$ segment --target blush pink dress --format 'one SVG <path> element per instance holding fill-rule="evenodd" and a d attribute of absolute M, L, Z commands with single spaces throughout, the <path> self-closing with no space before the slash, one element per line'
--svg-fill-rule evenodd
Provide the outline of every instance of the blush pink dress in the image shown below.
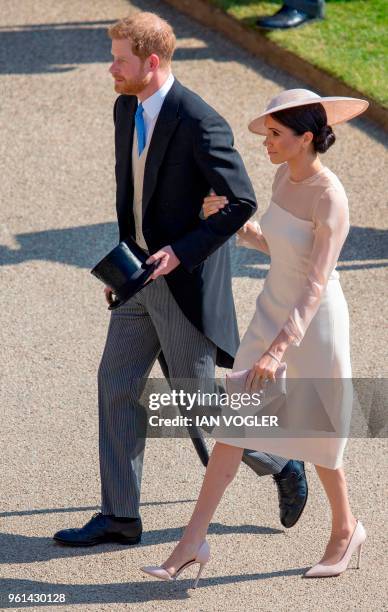
<path fill-rule="evenodd" d="M 275 176 L 271 201 L 257 228 L 257 239 L 254 244 L 238 237 L 238 244 L 269 253 L 271 258 L 270 268 L 262 290 L 257 299 L 255 312 L 238 350 L 233 368 L 234 372 L 250 368 L 269 347 L 281 330 L 286 331 L 290 344 L 282 359 L 287 365 L 286 399 L 288 416 L 297 424 L 298 431 L 315 432 L 311 435 L 292 437 L 265 435 L 261 432 L 259 437 L 222 439 L 224 443 L 306 461 L 334 469 L 341 466 L 347 437 L 343 434 L 350 417 L 352 398 L 348 308 L 341 286 L 336 266 L 339 255 L 349 230 L 348 202 L 343 186 L 335 174 L 325 167 L 304 181 L 296 182 L 291 180 L 288 164 L 281 164 Z M 311 384 L 299 384 L 304 379 L 311 379 Z M 318 438 L 317 431 L 324 431 L 325 435 Z"/>

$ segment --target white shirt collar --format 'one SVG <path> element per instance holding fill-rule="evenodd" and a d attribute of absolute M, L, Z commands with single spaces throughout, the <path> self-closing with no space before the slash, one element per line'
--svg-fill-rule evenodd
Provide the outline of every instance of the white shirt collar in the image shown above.
<path fill-rule="evenodd" d="M 167 94 L 171 88 L 174 82 L 174 77 L 171 72 L 167 79 L 160 89 L 153 94 L 142 103 L 143 105 L 144 111 L 152 121 L 159 113 L 165 98 Z M 137 103 L 140 103 L 139 99 Z"/>

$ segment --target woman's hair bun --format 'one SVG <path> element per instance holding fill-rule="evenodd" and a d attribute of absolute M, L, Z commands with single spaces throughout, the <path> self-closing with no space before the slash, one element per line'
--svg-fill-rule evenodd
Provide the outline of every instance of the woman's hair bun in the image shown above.
<path fill-rule="evenodd" d="M 315 151 L 319 153 L 325 153 L 329 148 L 329 147 L 333 145 L 336 139 L 335 135 L 330 125 L 324 125 L 319 131 L 318 133 L 314 134 L 313 143 Z"/>

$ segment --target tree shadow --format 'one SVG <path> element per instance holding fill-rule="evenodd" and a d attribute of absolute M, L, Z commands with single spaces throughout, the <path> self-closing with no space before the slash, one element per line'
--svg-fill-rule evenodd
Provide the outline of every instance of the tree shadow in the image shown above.
<path fill-rule="evenodd" d="M 92 22 L 68 22 L 0 27 L 0 74 L 38 74 L 68 72 L 76 69 L 79 65 L 93 63 L 107 63 L 107 68 L 111 60 L 111 41 L 107 34 L 107 28 L 115 21 L 96 21 Z M 193 32 L 181 27 L 178 21 L 174 26 L 177 37 L 177 48 L 174 55 L 174 60 L 179 61 L 206 60 L 211 59 L 221 62 L 234 60 L 232 50 L 223 49 L 223 53 L 219 54 L 217 42 L 211 38 L 205 41 L 201 35 L 200 31 Z M 194 37 L 202 39 L 200 46 L 184 47 L 180 46 L 179 38 Z M 157 3 L 148 2 L 146 7 L 138 7 L 154 11 Z M 198 31 L 199 25 L 193 23 L 193 27 Z M 174 10 L 170 7 L 166 8 L 169 13 Z M 170 14 L 170 21 L 174 21 Z M 269 72 L 274 71 L 268 67 Z"/>
<path fill-rule="evenodd" d="M 118 237 L 117 224 L 112 222 L 80 226 L 61 229 L 45 230 L 40 232 L 22 233 L 14 236 L 16 248 L 0 245 L 0 265 L 16 265 L 27 261 L 38 260 L 64 264 L 84 269 L 90 269 L 116 245 Z M 379 260 L 388 260 L 388 231 L 381 229 L 352 226 L 347 240 L 342 251 L 337 269 L 342 271 L 362 269 L 386 267 L 388 262 Z M 236 239 L 232 238 L 232 273 L 235 278 L 264 278 L 268 272 L 269 262 L 269 257 L 258 251 L 250 249 L 233 247 Z"/>
<path fill-rule="evenodd" d="M 54 559 L 80 557 L 103 554 L 118 550 L 123 550 L 123 545 L 111 543 L 88 547 L 70 547 L 56 543 L 51 537 L 29 536 L 12 533 L 0 533 L 0 564 L 23 564 L 49 561 Z M 272 535 L 284 534 L 283 530 L 263 526 L 251 525 L 226 525 L 218 523 L 211 523 L 208 534 L 224 535 L 239 534 Z M 141 546 L 152 546 L 167 543 L 176 543 L 181 538 L 184 527 L 179 528 L 167 528 L 151 530 L 143 533 L 142 537 Z"/>
<path fill-rule="evenodd" d="M 84 226 L 79 226 L 62 229 L 57 229 L 18 234 L 14 238 L 19 248 L 10 248 L 0 244 L 0 265 L 14 265 L 33 260 L 41 260 L 64 264 L 80 268 L 91 268 L 117 244 L 118 236 L 117 223 L 109 222 Z"/>
<path fill-rule="evenodd" d="M 6 518 L 18 516 L 27 516 L 51 514 L 74 513 L 99 510 L 100 506 L 83 506 L 84 507 L 50 508 L 35 509 L 0 512 L 0 518 Z M 196 502 L 196 499 L 182 499 L 178 500 L 157 501 L 147 502 L 140 502 L 140 507 L 157 506 L 185 503 L 192 503 Z"/>
<path fill-rule="evenodd" d="M 384 268 L 388 266 L 388 231 L 381 229 L 352 226 L 347 239 L 341 253 L 337 266 L 337 271 L 343 271 Z M 232 250 L 232 263 L 233 277 L 265 278 L 268 271 L 270 260 L 268 256 L 255 250 L 243 248 L 238 248 Z"/>
<path fill-rule="evenodd" d="M 36 74 L 68 72 L 75 69 L 78 65 L 88 63 L 102 63 L 109 62 L 111 43 L 105 30 L 115 21 L 93 21 L 91 22 L 70 22 L 0 27 L 0 74 Z"/>
<path fill-rule="evenodd" d="M 23 74 L 39 74 L 68 72 L 76 69 L 80 64 L 105 63 L 108 67 L 111 60 L 111 42 L 107 35 L 107 28 L 115 21 L 102 21 L 100 22 L 70 22 L 0 27 L 0 75 Z M 217 45 L 210 41 L 202 41 L 200 46 L 187 48 L 179 46 L 179 32 L 178 37 L 178 45 L 174 55 L 174 60 L 179 61 L 205 60 L 212 59 L 219 62 L 226 62 L 232 59 L 229 53 L 221 55 L 217 52 Z"/>
<path fill-rule="evenodd" d="M 74 70 L 79 64 L 98 63 L 107 63 L 107 68 L 111 59 L 110 50 L 111 43 L 106 30 L 115 21 L 109 20 L 100 21 L 70 22 L 39 24 L 18 24 L 0 27 L 0 74 L 20 74 L 59 73 Z M 273 81 L 285 89 L 300 86 L 300 82 L 278 69 L 274 68 L 235 45 L 216 32 L 212 31 L 185 16 L 171 6 L 157 0 L 132 0 L 131 5 L 136 6 L 139 10 L 156 12 L 169 21 L 175 30 L 178 44 L 174 58 L 178 61 L 211 59 L 218 62 L 238 62 L 250 68 L 265 78 Z M 386 138 L 381 129 L 365 119 L 356 119 L 352 123 L 372 137 L 381 142 L 386 142 Z M 201 44 L 197 47 L 184 48 L 180 44 L 181 38 L 197 38 Z"/>

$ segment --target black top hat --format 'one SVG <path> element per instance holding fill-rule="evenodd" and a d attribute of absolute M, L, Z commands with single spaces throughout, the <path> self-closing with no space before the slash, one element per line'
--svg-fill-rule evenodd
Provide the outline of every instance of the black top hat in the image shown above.
<path fill-rule="evenodd" d="M 145 263 L 149 256 L 132 238 L 127 238 L 122 241 L 99 262 L 90 272 L 113 290 L 116 299 L 109 307 L 110 311 L 120 306 L 143 288 L 147 280 L 156 268 L 158 263 L 147 264 Z"/>

